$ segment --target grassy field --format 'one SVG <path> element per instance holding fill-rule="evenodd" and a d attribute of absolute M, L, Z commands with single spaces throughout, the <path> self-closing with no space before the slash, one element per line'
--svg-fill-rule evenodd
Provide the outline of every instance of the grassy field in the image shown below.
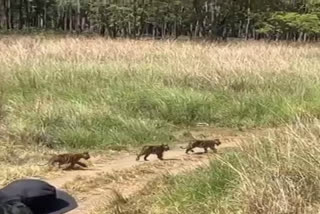
<path fill-rule="evenodd" d="M 320 47 L 315 45 L 289 46 L 284 44 L 248 43 L 244 42 L 227 44 L 178 43 L 168 42 L 140 41 L 112 41 L 99 38 L 67 38 L 19 37 L 10 36 L 0 39 L 0 71 L 2 132 L 9 133 L 10 137 L 26 143 L 43 143 L 49 146 L 66 146 L 74 148 L 88 147 L 123 148 L 129 145 L 137 145 L 148 142 L 166 142 L 173 139 L 170 133 L 180 127 L 202 122 L 224 127 L 239 127 L 272 126 L 293 122 L 298 117 L 306 120 L 320 115 L 319 54 Z"/>
<path fill-rule="evenodd" d="M 0 156 L 2 163 L 18 164 L 13 159 L 16 149 L 11 143 L 18 143 L 25 156 L 19 159 L 22 164 L 33 158 L 37 159 L 37 144 L 56 149 L 82 149 L 86 148 L 123 149 L 147 143 L 169 142 L 174 140 L 173 133 L 182 128 L 204 122 L 213 126 L 247 128 L 262 127 L 275 127 L 296 124 L 275 132 L 264 138 L 257 137 L 243 143 L 239 152 L 228 152 L 223 155 L 207 169 L 202 169 L 187 176 L 170 177 L 152 200 L 151 213 L 199 213 L 318 213 L 320 205 L 319 184 L 320 156 L 318 146 L 320 126 L 316 119 L 320 117 L 320 46 L 312 44 L 298 45 L 279 43 L 247 42 L 212 44 L 204 43 L 152 41 L 108 40 L 98 38 L 3 36 L 0 41 L 0 135 L 3 148 Z M 7 166 L 5 176 L 20 176 L 15 174 Z M 25 174 L 39 173 L 38 167 Z M 34 149 L 32 153 L 24 151 L 26 147 Z"/>
<path fill-rule="evenodd" d="M 268 136 L 260 137 L 255 136 L 251 139 L 241 143 L 237 151 L 230 151 L 223 154 L 216 160 L 212 162 L 208 168 L 200 169 L 187 175 L 170 176 L 154 184 L 150 184 L 143 194 L 131 198 L 127 204 L 120 204 L 123 211 L 117 214 L 135 214 L 139 213 L 148 214 L 191 214 L 195 213 L 204 214 L 212 213 L 217 214 L 235 213 L 248 214 L 284 214 L 293 213 L 300 214 L 305 213 L 316 214 L 320 212 L 320 158 L 319 141 L 320 123 L 316 122 L 311 125 L 298 124 L 294 126 L 290 126 L 281 130 L 270 131 Z M 100 213 L 114 213 L 107 210 Z"/>

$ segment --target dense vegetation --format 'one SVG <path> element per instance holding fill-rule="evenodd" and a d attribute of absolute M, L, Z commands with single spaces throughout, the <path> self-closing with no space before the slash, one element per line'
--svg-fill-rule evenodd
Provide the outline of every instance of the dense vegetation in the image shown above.
<path fill-rule="evenodd" d="M 270 133 L 267 137 L 256 136 L 240 143 L 240 149 L 236 152 L 228 152 L 223 154 L 216 160 L 212 161 L 209 167 L 194 172 L 187 175 L 172 176 L 165 180 L 165 185 L 155 194 L 150 194 L 144 202 L 138 201 L 131 207 L 127 208 L 128 212 L 121 213 L 134 214 L 139 209 L 141 213 L 168 214 L 188 214 L 197 213 L 201 214 L 214 213 L 269 214 L 283 214 L 292 213 L 301 214 L 306 213 L 315 214 L 319 213 L 320 196 L 319 192 L 320 184 L 319 180 L 320 166 L 319 158 L 320 152 L 318 148 L 319 136 L 319 121 L 308 125 L 301 124 Z"/>
<path fill-rule="evenodd" d="M 199 37 L 211 39 L 225 39 L 229 37 L 258 39 L 263 38 L 278 40 L 317 40 L 320 32 L 320 0 L 191 0 L 0 0 L 0 27 L 4 30 L 24 30 L 29 31 L 37 29 L 71 32 L 96 32 L 113 38 L 118 37 L 129 37 L 133 38 L 145 36 L 150 36 L 157 38 L 177 37 L 181 35 L 187 35 L 191 37 Z"/>
<path fill-rule="evenodd" d="M 298 47 L 260 43 L 236 43 L 228 45 L 205 45 L 188 43 L 125 41 L 115 41 L 98 38 L 64 38 L 44 39 L 40 37 L 10 37 L 0 40 L 0 49 L 5 51 L 0 53 L 1 113 L 2 117 L 1 128 L 2 136 L 9 136 L 17 141 L 26 143 L 37 142 L 51 146 L 92 147 L 100 145 L 116 148 L 145 143 L 169 142 L 172 138 L 172 131 L 183 126 L 193 125 L 199 122 L 204 122 L 223 127 L 240 127 L 271 126 L 294 122 L 298 116 L 305 120 L 320 116 L 319 106 L 320 92 L 318 71 L 320 66 L 318 61 L 319 47 L 310 45 Z"/>
<path fill-rule="evenodd" d="M 234 42 L 229 44 L 123 40 L 106 40 L 102 38 L 25 36 L 11 35 L 0 39 L 0 60 L 0 140 L 7 143 L 1 143 L 1 161 L 8 164 L 2 174 L 2 181 L 38 172 L 20 164 L 29 161 L 38 150 L 24 156 L 10 142 L 28 145 L 43 144 L 49 147 L 59 146 L 76 148 L 93 147 L 123 148 L 148 143 L 169 142 L 173 130 L 200 122 L 209 123 L 213 126 L 234 127 L 277 126 L 295 123 L 263 137 L 258 134 L 251 139 L 242 140 L 238 152 L 230 151 L 221 155 L 207 167 L 187 175 L 172 176 L 167 179 L 164 187 L 158 189 L 157 194 L 146 198 L 144 203 L 139 202 L 126 213 L 134 213 L 137 209 L 144 211 L 146 204 L 149 213 L 255 213 L 260 214 L 319 213 L 320 197 L 319 193 L 320 157 L 318 146 L 320 107 L 319 45 L 293 45 L 258 42 Z"/>

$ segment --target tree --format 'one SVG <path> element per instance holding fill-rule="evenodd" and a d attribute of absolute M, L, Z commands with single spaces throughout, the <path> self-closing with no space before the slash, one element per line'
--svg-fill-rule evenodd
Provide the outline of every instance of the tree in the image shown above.
<path fill-rule="evenodd" d="M 86 32 L 96 33 L 113 38 L 120 37 L 129 37 L 134 38 L 148 36 L 156 39 L 163 38 L 177 38 L 181 36 L 187 36 L 191 39 L 196 37 L 214 40 L 226 39 L 232 37 L 251 39 L 258 39 L 262 38 L 278 40 L 298 40 L 302 41 L 315 40 L 319 37 L 320 0 L 0 0 L 0 28 L 9 30 L 16 29 L 22 30 L 39 29 L 46 29 L 61 30 L 65 32 L 78 33 Z"/>

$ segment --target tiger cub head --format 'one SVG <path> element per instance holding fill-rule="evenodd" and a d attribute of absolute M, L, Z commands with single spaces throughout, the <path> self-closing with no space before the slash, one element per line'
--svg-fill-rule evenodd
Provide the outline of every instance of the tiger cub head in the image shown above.
<path fill-rule="evenodd" d="M 214 141 L 216 145 L 220 145 L 221 143 L 222 142 L 218 139 L 214 139 L 213 141 Z"/>
<path fill-rule="evenodd" d="M 162 147 L 164 151 L 166 151 L 170 150 L 169 146 L 167 145 L 169 144 L 162 144 L 161 147 Z"/>
<path fill-rule="evenodd" d="M 90 156 L 88 152 L 83 152 L 85 153 L 82 153 L 83 158 L 87 160 L 90 159 Z"/>

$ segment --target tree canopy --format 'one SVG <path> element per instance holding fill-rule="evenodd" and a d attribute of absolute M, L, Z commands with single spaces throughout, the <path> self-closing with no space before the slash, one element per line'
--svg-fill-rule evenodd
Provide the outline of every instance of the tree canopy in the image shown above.
<path fill-rule="evenodd" d="M 236 38 L 257 39 L 263 38 L 277 40 L 317 40 L 320 33 L 320 0 L 0 0 L 0 27 L 3 31 L 18 30 L 51 30 L 78 33 L 98 33 L 104 36 L 113 38 L 120 37 L 127 37 L 134 38 L 146 36 L 156 38 L 163 38 L 185 36 L 192 38 L 203 38 L 215 40 L 221 40 L 232 37 Z"/>

